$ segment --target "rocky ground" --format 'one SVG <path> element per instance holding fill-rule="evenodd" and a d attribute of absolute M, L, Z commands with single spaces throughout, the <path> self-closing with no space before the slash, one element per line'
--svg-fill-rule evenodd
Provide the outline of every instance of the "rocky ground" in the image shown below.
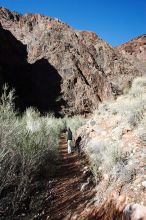
<path fill-rule="evenodd" d="M 114 117 L 109 119 L 109 117 L 104 116 L 101 121 L 96 121 L 92 120 L 83 128 L 85 133 L 84 134 L 88 140 L 85 147 L 89 148 L 92 147 L 97 151 L 99 150 L 95 148 L 102 147 L 103 143 L 104 144 L 110 147 L 110 145 L 114 144 L 119 141 L 119 136 L 121 136 L 121 140 L 122 153 L 124 156 L 124 162 L 123 167 L 117 167 L 116 170 L 112 170 L 114 176 L 118 171 L 119 175 L 111 178 L 109 174 L 112 174 L 105 169 L 104 165 L 100 164 L 99 168 L 102 172 L 102 176 L 100 180 L 97 185 L 97 203 L 101 203 L 106 200 L 110 193 L 115 190 L 120 193 L 125 195 L 128 194 L 129 202 L 137 202 L 143 205 L 146 205 L 146 189 L 143 184 L 146 179 L 146 152 L 145 145 L 141 145 L 139 138 L 137 138 L 133 131 L 128 127 L 118 128 L 117 125 L 119 122 L 119 118 Z M 110 153 L 106 156 L 110 157 Z M 93 126 L 92 123 L 96 123 Z M 93 148 L 93 154 L 95 153 Z M 108 159 L 106 157 L 107 161 L 108 163 Z M 93 159 L 95 158 L 90 157 Z M 115 147 L 116 149 L 116 144 Z"/>

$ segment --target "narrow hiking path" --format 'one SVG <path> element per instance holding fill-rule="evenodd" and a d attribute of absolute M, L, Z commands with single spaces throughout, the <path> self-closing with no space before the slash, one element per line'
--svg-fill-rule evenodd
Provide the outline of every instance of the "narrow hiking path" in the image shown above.
<path fill-rule="evenodd" d="M 61 219 L 65 220 L 82 219 L 81 216 L 81 212 L 83 212 L 93 201 L 94 192 L 92 183 L 91 185 L 90 183 L 83 192 L 81 189 L 82 184 L 86 182 L 89 175 L 90 174 L 86 175 L 83 173 L 83 168 L 84 164 L 83 164 L 75 151 L 73 154 L 68 155 L 67 150 L 67 145 L 64 134 L 62 134 L 60 138 L 59 149 L 60 159 L 60 163 L 58 164 L 58 168 L 55 179 L 51 182 L 50 187 L 48 190 L 46 200 L 44 205 L 45 209 L 44 208 L 43 213 L 39 219 L 43 219 L 46 220 L 46 219 L 53 220 L 61 220 Z"/>

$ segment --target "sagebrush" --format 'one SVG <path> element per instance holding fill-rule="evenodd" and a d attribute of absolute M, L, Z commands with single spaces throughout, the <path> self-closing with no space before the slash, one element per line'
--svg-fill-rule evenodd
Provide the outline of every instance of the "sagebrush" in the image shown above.
<path fill-rule="evenodd" d="M 54 175 L 57 160 L 58 156 L 58 145 L 59 137 L 63 124 L 62 120 L 58 120 L 51 116 L 42 117 L 37 110 L 31 108 L 27 109 L 23 116 L 18 116 L 14 109 L 13 99 L 13 95 L 14 91 L 9 92 L 5 85 L 0 105 L 0 209 L 4 210 L 7 209 L 10 214 L 14 214 L 22 207 L 26 200 L 26 199 L 30 197 L 33 192 L 37 182 L 41 181 L 41 179 Z M 47 172 L 45 169 L 47 166 Z"/>

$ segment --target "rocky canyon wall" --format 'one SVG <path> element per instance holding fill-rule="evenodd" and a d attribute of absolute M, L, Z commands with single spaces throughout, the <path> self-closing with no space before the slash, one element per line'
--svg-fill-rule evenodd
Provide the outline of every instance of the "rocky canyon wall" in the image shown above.
<path fill-rule="evenodd" d="M 3 47 L 2 58 L 0 60 L 10 67 L 11 62 L 14 67 L 2 75 L 7 75 L 7 79 L 8 83 L 15 88 L 20 101 L 22 102 L 23 109 L 27 106 L 35 106 L 41 110 L 49 111 L 54 109 L 61 114 L 70 114 L 68 115 L 89 113 L 98 106 L 98 103 L 104 100 L 114 98 L 116 95 L 121 94 L 123 88 L 136 76 L 143 74 L 132 63 L 115 49 L 92 32 L 75 30 L 59 20 L 38 14 L 28 14 L 22 15 L 8 10 L 4 8 L 0 8 L 0 22 L 2 26 L 1 28 L 3 32 L 6 31 L 13 36 L 13 40 L 18 44 L 12 43 L 8 40 L 10 46 L 19 44 L 16 51 L 7 58 L 3 54 L 8 54 L 7 42 L 3 42 L 0 47 Z M 17 65 L 12 60 L 18 56 Z M 22 54 L 23 54 L 22 59 L 20 59 Z"/>

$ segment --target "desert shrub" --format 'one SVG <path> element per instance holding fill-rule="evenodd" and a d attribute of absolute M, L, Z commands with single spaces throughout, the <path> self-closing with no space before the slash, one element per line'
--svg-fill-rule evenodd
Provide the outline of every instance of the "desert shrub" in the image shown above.
<path fill-rule="evenodd" d="M 135 131 L 136 136 L 138 137 L 141 143 L 141 144 L 146 145 L 146 133 L 145 124 L 142 123 L 138 129 L 136 130 Z"/>
<path fill-rule="evenodd" d="M 6 85 L 1 99 L 0 110 L 0 209 L 4 210 L 7 209 L 7 216 L 8 214 L 12 215 L 22 207 L 25 202 L 27 198 L 29 198 L 34 191 L 35 181 L 41 181 L 41 179 L 45 177 L 54 175 L 55 168 L 58 155 L 58 142 L 60 133 L 63 126 L 63 123 L 61 119 L 56 120 L 53 116 L 41 117 L 39 112 L 31 108 L 27 109 L 22 117 L 17 116 L 14 110 L 13 97 L 14 91 L 8 92 Z M 47 172 L 44 170 L 47 166 Z"/>
<path fill-rule="evenodd" d="M 132 110 L 130 113 L 132 114 L 129 114 L 128 119 L 129 124 L 133 126 L 133 127 L 139 124 L 140 120 L 141 121 L 143 117 L 143 109 L 133 109 L 133 113 Z"/>
<path fill-rule="evenodd" d="M 102 178 L 102 172 L 97 168 L 99 168 L 96 163 L 90 160 L 90 169 L 92 173 L 92 174 L 95 179 L 96 185 L 99 181 L 100 183 L 100 181 Z"/>
<path fill-rule="evenodd" d="M 104 102 L 99 104 L 98 108 L 93 111 L 93 114 L 94 116 L 99 115 L 103 115 L 108 113 L 109 111 L 109 105 L 110 107 L 109 103 L 111 102 L 106 101 Z"/>
<path fill-rule="evenodd" d="M 123 91 L 123 95 L 125 95 L 129 93 L 130 87 L 128 86 L 124 88 Z"/>
<path fill-rule="evenodd" d="M 114 175 L 112 176 L 116 178 L 113 178 L 113 181 L 116 181 L 118 178 L 119 183 L 122 185 L 124 185 L 128 183 L 128 184 L 131 183 L 136 174 L 135 165 L 136 164 L 130 165 L 132 166 L 126 165 L 123 163 L 122 165 L 121 163 L 119 169 L 116 170 L 115 168 L 115 177 Z"/>
<path fill-rule="evenodd" d="M 121 115 L 132 127 L 137 126 L 142 120 L 143 119 L 146 108 L 146 79 L 145 77 L 141 77 L 134 80 L 131 88 L 127 94 L 117 98 L 117 99 L 115 102 L 109 103 L 109 112 L 112 114 L 116 114 Z"/>
<path fill-rule="evenodd" d="M 134 79 L 132 83 L 132 89 L 135 88 L 146 88 L 146 77 L 138 77 Z"/>
<path fill-rule="evenodd" d="M 145 145 L 146 145 L 146 132 L 145 128 L 146 120 L 146 116 L 145 114 L 140 124 L 139 123 L 139 127 L 135 130 L 135 135 L 139 138 L 141 143 Z"/>
<path fill-rule="evenodd" d="M 94 177 L 97 184 L 101 181 L 104 176 L 104 174 L 108 175 L 108 183 L 111 184 L 118 180 L 120 184 L 125 183 L 129 183 L 132 178 L 134 170 L 135 169 L 129 169 L 129 167 L 126 167 L 127 161 L 126 157 L 125 156 L 122 152 L 120 148 L 116 144 L 112 144 L 112 142 L 110 145 L 106 146 L 99 151 L 98 155 L 95 153 L 94 152 L 91 156 L 88 152 L 89 163 L 90 161 L 90 169 Z"/>
<path fill-rule="evenodd" d="M 144 132 L 138 136 L 140 137 L 140 138 L 143 144 L 146 144 L 146 132 Z"/>
<path fill-rule="evenodd" d="M 133 80 L 132 86 L 126 94 L 118 97 L 117 99 L 113 101 L 105 102 L 99 105 L 98 109 L 94 112 L 93 117 L 97 116 L 98 118 L 104 116 L 102 115 L 106 115 L 108 116 L 109 114 L 114 115 L 121 115 L 125 121 L 126 121 L 133 127 L 137 126 L 142 120 L 143 119 L 146 108 L 146 77 L 139 77 Z"/>
<path fill-rule="evenodd" d="M 89 142 L 87 147 L 86 149 L 86 153 L 89 159 L 90 165 L 91 170 L 96 180 L 97 183 L 101 178 L 103 174 L 107 173 L 109 174 L 116 165 L 120 163 L 123 163 L 124 159 L 121 148 L 120 148 L 118 143 L 109 143 L 102 141 L 96 141 L 93 140 Z M 112 176 L 112 173 L 111 174 Z"/>

